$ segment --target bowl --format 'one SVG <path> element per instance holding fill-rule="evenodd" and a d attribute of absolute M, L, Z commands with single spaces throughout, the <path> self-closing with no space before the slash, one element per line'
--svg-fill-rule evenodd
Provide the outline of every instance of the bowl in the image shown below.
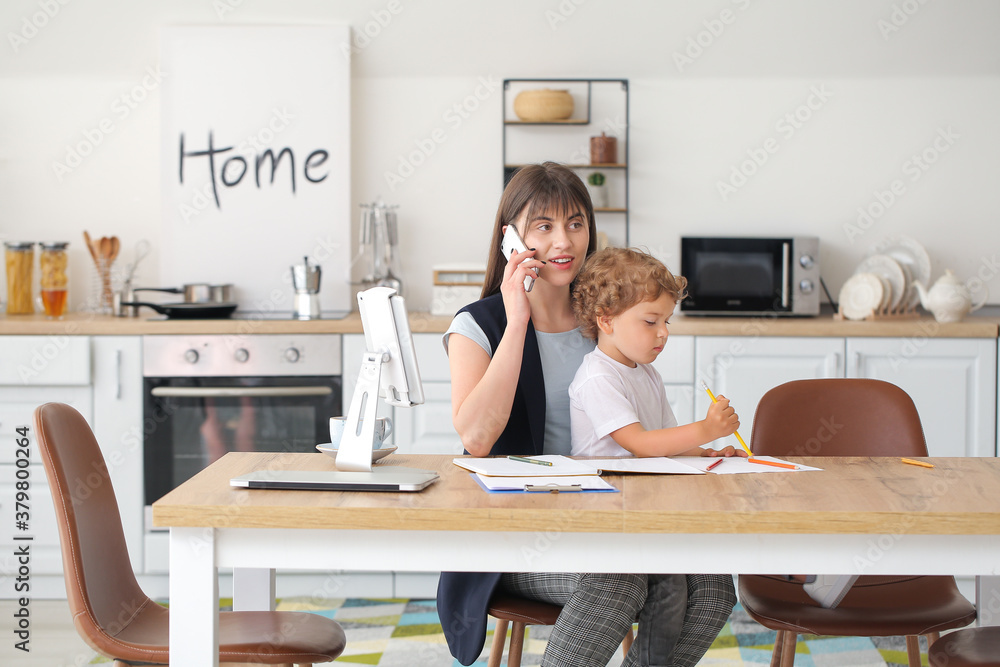
<path fill-rule="evenodd" d="M 520 120 L 530 122 L 547 122 L 567 119 L 571 117 L 574 109 L 573 96 L 566 90 L 544 89 L 524 90 L 516 96 L 513 105 L 514 111 Z"/>

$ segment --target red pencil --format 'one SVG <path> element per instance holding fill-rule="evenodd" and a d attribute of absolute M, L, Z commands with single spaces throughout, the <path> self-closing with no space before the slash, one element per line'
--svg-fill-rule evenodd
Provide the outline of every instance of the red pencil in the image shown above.
<path fill-rule="evenodd" d="M 722 458 L 718 458 L 715 462 L 711 463 L 706 469 L 707 470 L 711 470 L 722 463 L 724 459 Z"/>

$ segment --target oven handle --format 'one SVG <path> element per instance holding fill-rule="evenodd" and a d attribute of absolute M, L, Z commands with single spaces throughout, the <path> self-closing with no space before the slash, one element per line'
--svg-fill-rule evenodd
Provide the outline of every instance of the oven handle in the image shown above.
<path fill-rule="evenodd" d="M 325 396 L 333 393 L 332 388 L 323 386 L 288 386 L 286 387 L 156 387 L 151 390 L 152 395 L 160 397 L 187 398 L 253 397 L 288 397 L 311 396 Z"/>

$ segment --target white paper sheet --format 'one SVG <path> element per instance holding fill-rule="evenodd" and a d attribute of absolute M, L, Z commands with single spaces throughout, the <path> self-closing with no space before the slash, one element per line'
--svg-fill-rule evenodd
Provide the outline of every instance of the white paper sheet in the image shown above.
<path fill-rule="evenodd" d="M 775 473 L 779 472 L 788 473 L 802 471 L 820 471 L 820 468 L 791 463 L 775 457 L 765 456 L 755 456 L 756 459 L 795 465 L 796 469 L 792 469 L 752 463 L 747 458 L 734 456 L 721 458 L 722 462 L 711 470 L 706 470 L 708 473 L 715 474 Z M 721 460 L 720 458 L 712 457 L 676 457 L 681 461 L 705 470 L 711 463 Z"/>
<path fill-rule="evenodd" d="M 657 457 L 618 457 L 614 458 L 581 460 L 580 462 L 599 470 L 610 473 L 670 474 L 703 474 L 704 470 L 700 469 L 686 461 L 679 458 Z M 698 457 L 683 457 L 697 462 Z"/>

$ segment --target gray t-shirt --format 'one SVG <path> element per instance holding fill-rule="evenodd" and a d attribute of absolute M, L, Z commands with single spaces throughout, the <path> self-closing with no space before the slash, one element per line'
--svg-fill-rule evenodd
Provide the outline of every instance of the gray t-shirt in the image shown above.
<path fill-rule="evenodd" d="M 569 455 L 571 450 L 570 414 L 568 389 L 585 355 L 595 348 L 594 341 L 584 338 L 578 328 L 566 332 L 552 333 L 536 331 L 545 387 L 546 402 L 543 450 L 545 454 L 556 454 Z M 444 347 L 448 350 L 448 337 L 453 333 L 460 334 L 477 343 L 492 357 L 492 353 L 488 338 L 470 313 L 464 311 L 456 316 L 443 337 Z"/>

